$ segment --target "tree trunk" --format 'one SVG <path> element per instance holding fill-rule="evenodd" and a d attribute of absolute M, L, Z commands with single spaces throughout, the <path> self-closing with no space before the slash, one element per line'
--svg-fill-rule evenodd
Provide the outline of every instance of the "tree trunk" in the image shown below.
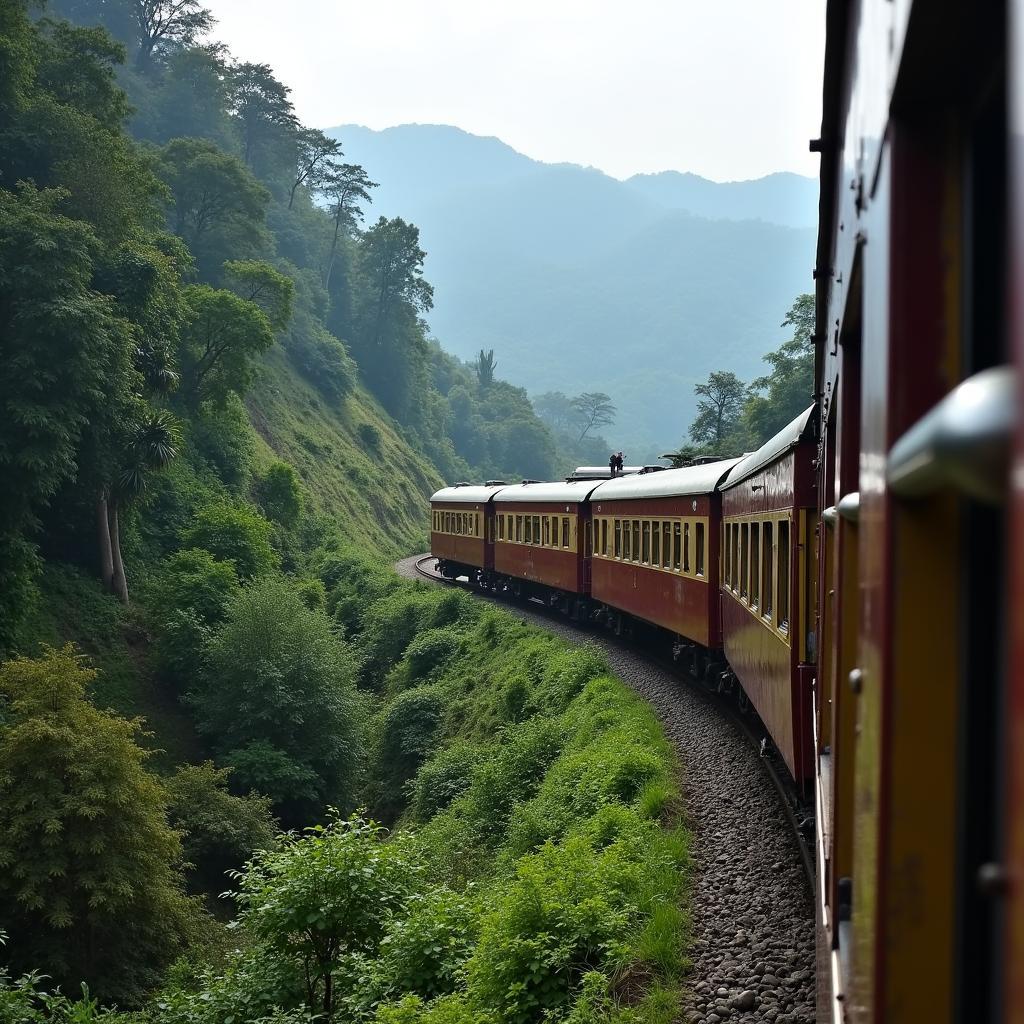
<path fill-rule="evenodd" d="M 340 216 L 335 218 L 334 233 L 326 272 L 324 285 L 325 291 L 329 292 L 330 285 L 337 248 L 340 229 Z"/>
<path fill-rule="evenodd" d="M 104 585 L 108 590 L 112 588 L 113 570 L 113 565 L 108 513 L 108 501 L 106 491 L 99 495 L 96 505 L 96 520 L 100 560 L 100 576 Z"/>
<path fill-rule="evenodd" d="M 109 502 L 108 514 L 110 527 L 110 539 L 113 567 L 112 590 L 121 603 L 128 605 L 129 601 L 128 589 L 120 547 L 119 532 L 118 505 L 115 499 Z"/>

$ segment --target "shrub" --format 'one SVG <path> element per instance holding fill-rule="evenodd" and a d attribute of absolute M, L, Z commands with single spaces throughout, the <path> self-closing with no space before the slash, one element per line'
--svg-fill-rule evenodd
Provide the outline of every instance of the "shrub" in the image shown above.
<path fill-rule="evenodd" d="M 475 943 L 477 924 L 476 908 L 467 897 L 442 886 L 412 897 L 403 915 L 392 919 L 378 949 L 378 978 L 383 991 L 390 996 L 411 993 L 428 999 L 454 992 L 465 984 L 465 967 Z"/>
<path fill-rule="evenodd" d="M 410 787 L 412 796 L 411 807 L 414 817 L 423 822 L 445 808 L 455 799 L 466 791 L 471 784 L 476 767 L 486 755 L 487 749 L 461 742 L 457 742 L 443 749 L 420 767 Z"/>
<path fill-rule="evenodd" d="M 250 474 L 255 453 L 254 433 L 243 403 L 237 395 L 231 394 L 222 409 L 203 405 L 188 421 L 188 434 L 192 450 L 211 467 L 219 479 L 228 487 L 236 491 L 244 485 Z"/>
<path fill-rule="evenodd" d="M 207 625 L 213 625 L 223 620 L 227 608 L 238 589 L 238 579 L 233 562 L 219 561 L 206 549 L 189 548 L 177 552 L 164 560 L 157 572 L 148 594 L 148 602 L 159 622 L 165 620 L 176 611 L 192 611 L 199 621 Z"/>
<path fill-rule="evenodd" d="M 0 736 L 0 915 L 11 935 L 11 961 L 16 970 L 41 969 L 70 992 L 84 980 L 104 999 L 133 1001 L 157 980 L 160 972 L 182 946 L 197 914 L 183 893 L 180 840 L 165 818 L 166 795 L 158 780 L 144 768 L 147 753 L 137 743 L 141 725 L 95 709 L 85 695 L 93 676 L 70 646 L 60 651 L 49 650 L 39 659 L 17 659 L 0 666 L 0 693 L 4 723 Z"/>
<path fill-rule="evenodd" d="M 381 724 L 380 757 L 381 768 L 400 786 L 411 777 L 433 748 L 439 720 L 443 712 L 443 703 L 437 690 L 429 687 L 421 687 L 401 693 L 384 711 Z"/>
<path fill-rule="evenodd" d="M 326 591 L 322 582 L 315 578 L 306 578 L 297 581 L 295 585 L 298 594 L 305 605 L 312 610 L 324 610 L 326 603 Z"/>
<path fill-rule="evenodd" d="M 269 523 L 250 506 L 234 505 L 223 501 L 200 508 L 196 513 L 193 524 L 184 532 L 183 541 L 185 547 L 204 549 L 221 561 L 232 561 L 239 576 L 245 580 L 266 574 L 277 565 L 278 559 L 270 544 L 271 528 Z"/>
<path fill-rule="evenodd" d="M 435 670 L 445 665 L 458 652 L 461 642 L 461 634 L 449 626 L 424 630 L 416 635 L 405 649 L 404 658 L 405 679 L 411 681 L 425 680 Z"/>
<path fill-rule="evenodd" d="M 298 964 L 307 983 L 307 1005 L 330 1019 L 336 1004 L 335 974 L 339 960 L 347 953 L 375 953 L 390 920 L 403 911 L 414 890 L 418 866 L 401 842 L 384 842 L 385 829 L 356 817 L 345 820 L 335 817 L 326 824 L 307 828 L 302 836 L 285 835 L 280 851 L 261 851 L 240 875 L 237 899 L 241 908 L 240 918 L 249 933 L 285 959 Z"/>
<path fill-rule="evenodd" d="M 182 832 L 185 858 L 192 866 L 195 890 L 216 896 L 224 889 L 226 872 L 241 867 L 257 850 L 271 848 L 276 834 L 276 823 L 270 811 L 270 799 L 253 795 L 239 797 L 231 795 L 227 789 L 230 770 L 216 768 L 212 762 L 182 766 L 166 783 L 169 798 L 168 817 L 171 824 Z"/>
<path fill-rule="evenodd" d="M 268 519 L 286 527 L 294 526 L 301 513 L 303 502 L 301 488 L 297 473 L 291 465 L 282 461 L 276 461 L 270 465 L 257 484 L 258 501 Z"/>
<path fill-rule="evenodd" d="M 324 396 L 337 404 L 353 391 L 358 375 L 356 365 L 343 344 L 315 323 L 297 316 L 292 329 L 287 334 L 284 344 L 295 365 L 305 377 L 319 389 Z"/>
<path fill-rule="evenodd" d="M 348 650 L 323 612 L 308 609 L 289 582 L 272 576 L 240 592 L 230 606 L 227 618 L 208 646 L 208 667 L 204 686 L 189 694 L 201 730 L 210 737 L 222 760 L 235 768 L 235 781 L 244 788 L 255 789 L 272 797 L 282 814 L 316 813 L 325 802 L 348 803 L 352 797 L 361 739 L 361 714 Z"/>
<path fill-rule="evenodd" d="M 381 443 L 381 434 L 377 427 L 370 423 L 365 422 L 358 425 L 356 431 L 357 437 L 364 448 L 374 452 L 378 451 Z"/>

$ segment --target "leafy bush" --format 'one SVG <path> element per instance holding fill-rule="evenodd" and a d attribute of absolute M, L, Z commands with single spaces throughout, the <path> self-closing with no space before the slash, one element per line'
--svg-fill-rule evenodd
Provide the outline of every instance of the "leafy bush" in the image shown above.
<path fill-rule="evenodd" d="M 307 828 L 302 836 L 292 834 L 282 837 L 281 850 L 260 852 L 240 875 L 236 897 L 241 908 L 240 918 L 249 933 L 275 951 L 282 960 L 297 964 L 307 982 L 307 1005 L 331 1017 L 336 1003 L 335 974 L 339 960 L 346 954 L 375 952 L 392 918 L 402 913 L 414 891 L 418 865 L 400 842 L 384 842 L 385 829 L 354 816 L 346 820 L 335 817 L 326 824 Z"/>
<path fill-rule="evenodd" d="M 241 867 L 257 850 L 271 848 L 276 834 L 276 823 L 270 811 L 270 799 L 254 795 L 239 797 L 230 794 L 227 789 L 230 770 L 216 768 L 211 761 L 198 765 L 184 765 L 167 782 L 169 822 L 183 834 L 184 855 L 194 874 L 193 885 L 196 890 L 215 896 L 224 890 L 226 872 Z"/>
<path fill-rule="evenodd" d="M 286 527 L 294 526 L 301 514 L 303 502 L 300 483 L 295 470 L 290 464 L 282 461 L 276 461 L 270 465 L 257 484 L 258 501 L 267 518 Z"/>
<path fill-rule="evenodd" d="M 486 748 L 460 742 L 456 742 L 444 748 L 421 766 L 411 785 L 411 810 L 416 820 L 425 821 L 447 806 L 470 787 L 477 766 L 487 754 Z"/>
<path fill-rule="evenodd" d="M 238 492 L 249 478 L 255 453 L 255 436 L 241 398 L 232 394 L 222 409 L 204 405 L 188 421 L 188 436 L 193 452 L 211 468 L 223 484 Z"/>
<path fill-rule="evenodd" d="M 292 328 L 288 332 L 283 342 L 296 367 L 327 398 L 338 404 L 354 389 L 358 374 L 356 365 L 341 342 L 309 318 L 300 315 L 295 317 Z"/>
<path fill-rule="evenodd" d="M 166 620 L 176 611 L 192 611 L 203 624 L 212 625 L 223 620 L 228 606 L 238 589 L 238 579 L 233 562 L 217 560 L 208 550 L 191 548 L 178 551 L 165 560 L 158 569 L 147 595 L 149 607 L 158 621 Z"/>
<path fill-rule="evenodd" d="M 374 452 L 378 451 L 381 443 L 381 434 L 377 427 L 370 423 L 364 422 L 357 427 L 356 432 L 358 439 L 365 449 Z"/>
<path fill-rule="evenodd" d="M 270 544 L 271 525 L 251 507 L 221 501 L 201 508 L 196 512 L 193 524 L 185 531 L 182 540 L 186 548 L 203 548 L 221 561 L 232 561 L 239 576 L 246 580 L 265 574 L 277 566 L 278 559 Z"/>
<path fill-rule="evenodd" d="M 205 685 L 189 694 L 201 730 L 210 737 L 223 762 L 234 767 L 236 784 L 271 796 L 280 812 L 293 817 L 316 812 L 327 802 L 346 804 L 351 802 L 361 743 L 361 709 L 353 684 L 353 670 L 349 651 L 323 612 L 309 609 L 287 580 L 271 576 L 238 593 L 229 609 L 227 618 L 208 646 Z"/>
<path fill-rule="evenodd" d="M 0 732 L 0 902 L 0 916 L 11 935 L 11 963 L 17 971 L 41 969 L 70 992 L 84 979 L 103 998 L 133 1002 L 156 981 L 162 968 L 176 955 L 193 926 L 197 910 L 185 899 L 180 868 L 181 844 L 165 818 L 166 795 L 158 780 L 143 767 L 148 754 L 137 743 L 141 725 L 98 710 L 85 697 L 93 676 L 70 646 L 60 651 L 48 650 L 40 659 L 15 659 L 0 666 L 0 698 L 4 727 Z"/>

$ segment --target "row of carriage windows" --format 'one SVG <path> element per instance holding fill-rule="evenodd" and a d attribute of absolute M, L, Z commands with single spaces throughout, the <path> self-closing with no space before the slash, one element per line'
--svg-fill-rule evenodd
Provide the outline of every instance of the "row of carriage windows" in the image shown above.
<path fill-rule="evenodd" d="M 434 532 L 475 537 L 482 537 L 481 523 L 481 512 L 438 511 L 434 510 L 433 515 L 433 528 Z"/>
<path fill-rule="evenodd" d="M 725 584 L 740 601 L 784 632 L 789 628 L 790 566 L 790 523 L 787 518 L 761 521 L 727 522 L 723 525 L 723 556 Z"/>
<path fill-rule="evenodd" d="M 530 544 L 569 550 L 572 541 L 571 516 L 514 514 L 497 514 L 496 521 L 497 541 Z"/>
<path fill-rule="evenodd" d="M 690 575 L 705 577 L 706 553 L 706 522 L 702 520 L 623 519 L 610 517 L 595 519 L 593 533 L 593 552 L 595 556 L 619 559 Z"/>

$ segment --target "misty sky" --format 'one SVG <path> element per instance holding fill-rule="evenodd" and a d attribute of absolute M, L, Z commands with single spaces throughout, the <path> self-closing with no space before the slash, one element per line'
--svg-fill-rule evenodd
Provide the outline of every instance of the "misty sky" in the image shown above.
<path fill-rule="evenodd" d="M 508 0 L 361 0 L 206 0 L 219 22 L 214 34 L 240 59 L 269 63 L 288 86 L 302 121 L 320 127 L 359 122 L 375 129 L 408 122 L 452 124 L 477 134 L 494 135 L 535 159 L 591 164 L 615 176 L 668 169 L 689 170 L 717 180 L 746 179 L 783 169 L 816 175 L 818 159 L 808 152 L 807 141 L 819 133 L 825 0 Z"/>

